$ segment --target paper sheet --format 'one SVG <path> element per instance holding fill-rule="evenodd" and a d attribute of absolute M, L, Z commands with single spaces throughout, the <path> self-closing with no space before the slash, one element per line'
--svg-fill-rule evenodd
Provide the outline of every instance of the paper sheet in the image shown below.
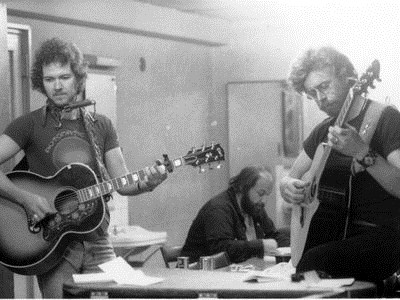
<path fill-rule="evenodd" d="M 286 281 L 291 281 L 291 275 L 295 273 L 295 269 L 291 263 L 282 262 L 266 269 L 262 271 L 252 271 L 245 277 L 244 281 L 249 282 L 263 282 Z M 345 286 L 352 285 L 356 279 L 352 278 L 328 279 L 313 278 L 309 276 L 306 276 L 305 280 L 299 282 L 298 284 L 307 288 L 328 289 L 332 289 L 339 288 Z"/>
<path fill-rule="evenodd" d="M 266 282 L 286 280 L 289 281 L 291 280 L 291 274 L 295 273 L 295 268 L 292 266 L 291 262 L 287 263 L 288 262 L 284 262 L 277 264 L 262 271 L 256 271 L 250 272 L 248 277 L 244 280 L 246 281 L 253 282 L 255 281 L 260 282 Z"/>
<path fill-rule="evenodd" d="M 89 283 L 108 282 L 112 282 L 114 281 L 112 277 L 108 274 L 103 272 L 99 273 L 81 274 L 73 274 L 73 279 L 75 283 Z"/>
<path fill-rule="evenodd" d="M 326 288 L 337 288 L 345 286 L 348 286 L 353 284 L 355 280 L 354 278 L 342 278 L 340 279 L 322 279 L 318 282 L 316 283 L 308 284 L 307 287 Z"/>
<path fill-rule="evenodd" d="M 83 274 L 74 274 L 73 278 L 76 283 L 102 282 L 109 281 L 114 281 L 119 284 L 129 284 L 136 285 L 145 286 L 153 284 L 160 282 L 164 280 L 163 278 L 153 277 L 145 275 L 142 270 L 136 270 L 131 267 L 122 257 L 118 257 L 114 260 L 98 265 L 103 271 L 103 273 Z"/>

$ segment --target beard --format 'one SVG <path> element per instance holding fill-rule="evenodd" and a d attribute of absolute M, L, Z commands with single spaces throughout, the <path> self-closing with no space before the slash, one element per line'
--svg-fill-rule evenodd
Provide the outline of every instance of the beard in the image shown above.
<path fill-rule="evenodd" d="M 264 210 L 265 204 L 262 202 L 253 203 L 248 196 L 248 193 L 247 193 L 242 197 L 241 202 L 241 204 L 243 211 L 249 215 L 254 219 L 257 220 L 261 217 Z"/>

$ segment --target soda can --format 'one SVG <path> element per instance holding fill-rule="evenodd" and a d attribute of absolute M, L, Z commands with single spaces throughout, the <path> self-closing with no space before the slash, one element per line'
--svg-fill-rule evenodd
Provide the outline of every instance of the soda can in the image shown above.
<path fill-rule="evenodd" d="M 181 256 L 183 257 L 177 257 L 177 268 L 187 269 L 189 265 L 189 257 L 185 257 Z"/>
<path fill-rule="evenodd" d="M 215 261 L 213 257 L 209 256 L 201 256 L 199 260 L 199 269 L 202 270 L 214 270 L 215 268 Z"/>

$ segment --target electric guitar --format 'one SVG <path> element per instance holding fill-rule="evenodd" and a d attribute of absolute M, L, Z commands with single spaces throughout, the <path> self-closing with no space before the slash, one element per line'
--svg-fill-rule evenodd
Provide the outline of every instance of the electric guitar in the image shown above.
<path fill-rule="evenodd" d="M 348 210 L 350 202 L 351 174 L 350 169 L 353 158 L 346 156 L 341 156 L 336 155 L 332 159 L 331 151 L 332 147 L 322 142 L 318 147 L 314 156 L 310 169 L 303 175 L 302 180 L 311 184 L 306 188 L 304 206 L 296 205 L 292 205 L 291 228 L 291 256 L 293 265 L 296 267 L 303 254 L 304 249 L 308 249 L 323 243 L 339 239 L 344 233 L 348 216 Z M 354 99 L 358 96 L 366 96 L 368 87 L 375 88 L 374 83 L 375 79 L 380 81 L 379 76 L 380 67 L 379 63 L 376 59 L 367 70 L 354 84 L 350 89 L 345 101 L 335 122 L 335 125 L 342 127 L 346 121 Z M 325 167 L 331 163 L 335 166 L 335 169 Z"/>
<path fill-rule="evenodd" d="M 0 198 L 0 263 L 14 272 L 24 275 L 36 275 L 41 274 L 49 270 L 58 263 L 70 241 L 74 239 L 81 239 L 93 232 L 101 225 L 106 213 L 106 206 L 104 197 L 120 188 L 134 184 L 144 179 L 145 173 L 144 169 L 124 176 L 99 183 L 95 174 L 91 168 L 81 163 L 72 163 L 63 167 L 52 176 L 44 177 L 29 171 L 17 171 L 7 174 L 8 178 L 20 188 L 45 197 L 51 206 L 58 212 L 48 217 L 36 224 L 32 223 L 24 208 L 20 205 L 6 198 Z M 192 149 L 185 156 L 171 160 L 164 154 L 164 165 L 169 173 L 176 168 L 186 165 L 203 168 L 203 164 L 212 164 L 225 159 L 224 151 L 219 144 Z"/>

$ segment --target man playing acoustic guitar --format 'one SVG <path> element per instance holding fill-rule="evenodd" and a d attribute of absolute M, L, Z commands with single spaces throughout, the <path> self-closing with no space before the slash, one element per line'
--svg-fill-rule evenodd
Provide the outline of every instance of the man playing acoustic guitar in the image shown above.
<path fill-rule="evenodd" d="M 110 120 L 103 115 L 90 113 L 81 107 L 69 108 L 77 104 L 84 89 L 87 72 L 82 53 L 74 44 L 65 42 L 57 38 L 53 38 L 44 42 L 36 53 L 32 74 L 32 87 L 47 96 L 47 102 L 45 106 L 13 121 L 0 137 L 0 163 L 4 162 L 23 149 L 29 165 L 29 171 L 48 178 L 64 167 L 65 174 L 58 174 L 57 181 L 82 185 L 92 176 L 100 182 L 106 179 L 129 174 L 119 143 L 116 131 Z M 109 213 L 106 201 L 80 201 L 84 199 L 92 199 L 99 192 L 113 188 L 111 184 L 100 186 L 99 190 L 87 189 L 76 195 L 70 190 L 63 193 L 52 203 L 41 194 L 43 189 L 38 189 L 36 193 L 24 189 L 25 185 L 17 185 L 0 171 L 0 195 L 5 198 L 0 201 L 5 204 L 4 209 L 10 209 L 9 226 L 19 221 L 14 218 L 21 216 L 20 227 L 15 225 L 12 238 L 19 244 L 13 252 L 3 240 L 0 247 L 2 263 L 18 271 L 18 259 L 22 266 L 33 267 L 33 261 L 43 262 L 37 273 L 30 270 L 29 273 L 37 275 L 40 288 L 44 298 L 62 298 L 62 284 L 71 277 L 73 273 L 92 272 L 99 270 L 98 265 L 116 257 L 107 234 Z M 152 190 L 167 177 L 165 166 L 158 163 L 141 171 L 140 179 L 130 182 L 123 180 L 116 182 L 116 190 L 123 195 L 135 195 Z M 84 229 L 82 238 L 73 238 L 60 242 L 56 239 L 62 236 L 63 230 L 79 231 L 83 221 L 90 225 Z M 24 239 L 17 233 L 28 228 L 31 234 Z M 99 225 L 91 222 L 99 209 Z M 51 253 L 43 255 L 40 248 L 46 249 L 47 242 Z M 34 251 L 38 253 L 27 259 L 22 258 Z M 82 167 L 78 164 L 73 167 L 68 167 L 74 163 L 81 163 L 90 167 Z M 5 260 L 5 252 L 11 252 L 10 258 Z M 52 259 L 55 254 L 60 254 L 59 258 Z M 10 237 L 2 234 L 4 240 Z M 38 239 L 35 245 L 31 240 Z M 29 179 L 22 177 L 21 181 Z"/>
<path fill-rule="evenodd" d="M 303 149 L 295 161 L 289 173 L 280 183 L 280 189 L 283 199 L 292 204 L 291 241 L 293 263 L 299 272 L 313 270 L 324 271 L 334 277 L 353 277 L 359 280 L 381 282 L 400 268 L 400 112 L 392 106 L 385 106 L 366 98 L 367 88 L 372 86 L 375 79 L 379 80 L 379 64 L 376 60 L 365 74 L 359 78 L 352 64 L 345 55 L 330 47 L 322 47 L 315 49 L 309 49 L 293 63 L 288 79 L 289 83 L 294 90 L 317 103 L 319 109 L 327 114 L 328 118 L 317 125 L 303 143 Z"/>

